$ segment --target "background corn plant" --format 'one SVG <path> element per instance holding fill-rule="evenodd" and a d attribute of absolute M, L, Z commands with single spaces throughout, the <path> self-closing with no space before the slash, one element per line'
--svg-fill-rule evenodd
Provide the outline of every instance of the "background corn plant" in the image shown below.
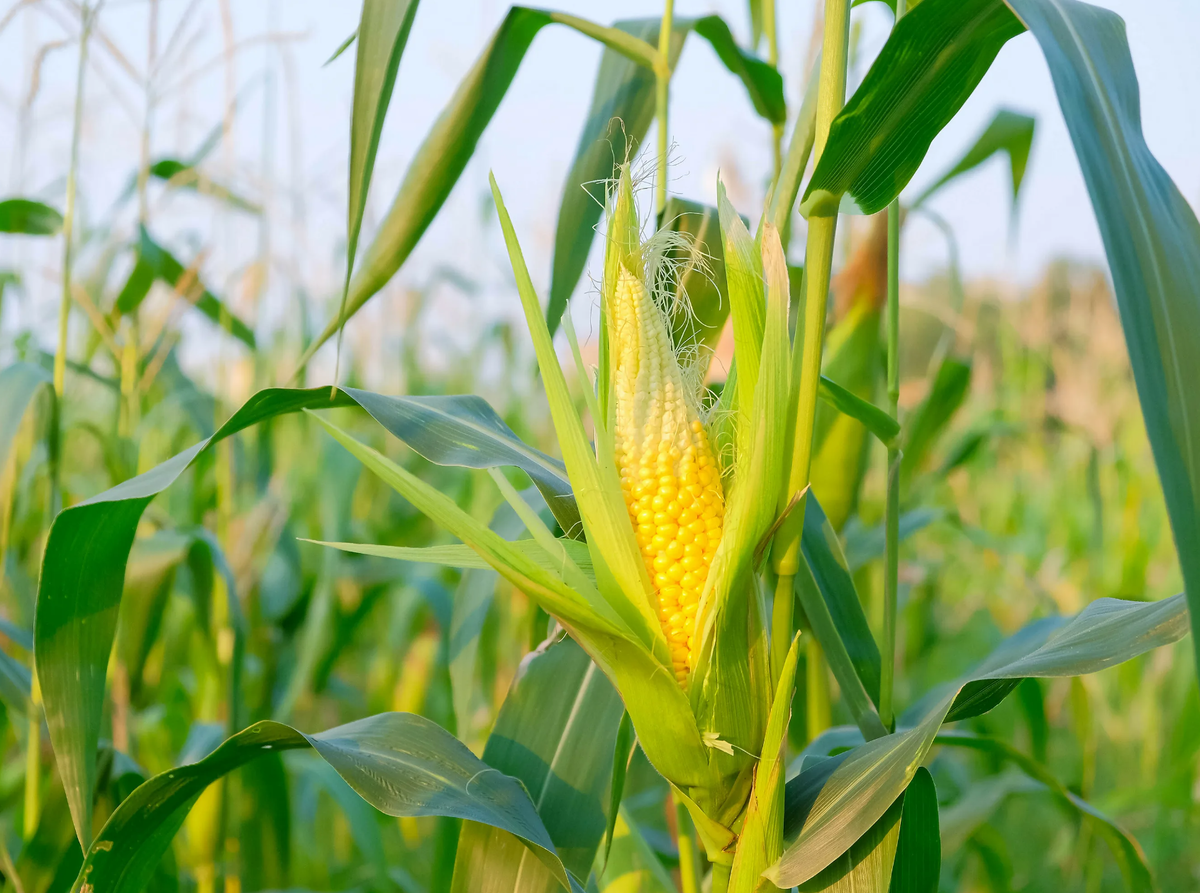
<path fill-rule="evenodd" d="M 672 6 L 614 25 L 514 6 L 419 148 L 391 206 L 356 263 L 372 169 L 404 50 L 420 33 L 416 3 L 365 0 L 360 27 L 339 49 L 355 56 L 344 290 L 326 327 L 295 346 L 269 345 L 205 282 L 203 253 L 177 254 L 155 239 L 147 195 L 152 181 L 247 215 L 259 206 L 204 171 L 221 129 L 189 159 L 142 157 L 128 190 L 139 206 L 133 237 L 80 222 L 77 180 L 88 53 L 104 8 L 80 6 L 74 136 L 62 211 L 23 196 L 0 201 L 0 231 L 62 241 L 60 332 L 54 355 L 18 338 L 0 380 L 5 638 L 0 674 L 8 747 L 0 870 L 13 890 L 264 889 L 761 889 L 1184 889 L 1194 881 L 1194 795 L 1200 704 L 1185 644 L 1196 593 L 1200 442 L 1195 438 L 1200 237 L 1194 214 L 1143 143 L 1135 75 L 1118 17 L 1074 0 L 929 0 L 895 7 L 896 28 L 848 99 L 849 2 L 825 2 L 822 52 L 799 108 L 784 105 L 773 2 L 750 4 L 755 47 L 740 46 L 722 18 L 676 18 Z M 731 598 L 758 618 L 741 627 L 719 611 L 712 668 L 689 702 L 632 652 L 608 652 L 558 585 L 619 591 L 587 478 L 586 417 L 603 460 L 609 332 L 602 321 L 595 395 L 578 351 L 569 383 L 551 341 L 583 271 L 619 163 L 641 156 L 655 168 L 651 223 L 616 199 L 604 231 L 610 259 L 655 230 L 678 230 L 669 287 L 691 305 L 666 320 L 674 347 L 692 357 L 732 328 L 732 363 L 712 364 L 707 431 L 759 484 Z M 417 359 L 423 296 L 413 295 L 401 359 L 405 394 L 294 385 L 313 354 L 399 270 L 451 192 L 535 38 L 556 24 L 604 45 L 590 113 L 562 194 L 547 295 L 535 292 L 496 184 L 492 188 L 541 372 L 530 377 L 523 331 L 485 331 L 472 350 L 497 354 L 502 374 L 430 376 Z M 1018 309 L 960 281 L 956 267 L 899 312 L 899 231 L 935 190 L 999 151 L 1007 156 L 1016 200 L 1036 123 L 1004 109 L 934 186 L 902 207 L 896 199 L 1004 43 L 1029 30 L 1045 55 L 1105 241 L 1117 314 L 1099 274 L 1058 266 Z M 706 41 L 773 132 L 775 161 L 766 208 L 707 207 L 666 194 L 671 76 L 685 42 Z M 145 301 L 162 288 L 253 354 L 257 395 L 231 408 L 189 380 L 176 360 L 177 319 L 149 319 Z M 851 253 L 834 276 L 834 240 L 856 214 L 879 214 L 853 234 Z M 592 272 L 610 302 L 615 266 Z M 86 340 L 68 339 L 72 316 L 87 321 Z"/>

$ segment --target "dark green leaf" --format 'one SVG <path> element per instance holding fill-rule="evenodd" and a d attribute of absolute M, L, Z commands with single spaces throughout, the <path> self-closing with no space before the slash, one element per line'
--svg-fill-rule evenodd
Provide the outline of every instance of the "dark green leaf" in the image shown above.
<path fill-rule="evenodd" d="M 563 639 L 526 659 L 506 698 L 483 753 L 483 761 L 496 770 L 521 780 L 566 868 L 578 877 L 587 877 L 605 828 L 604 800 L 613 761 L 614 739 L 622 712 L 621 700 L 606 678 L 572 639 Z M 466 893 L 484 888 L 530 891 L 553 890 L 557 885 L 549 865 L 536 864 L 526 847 L 516 846 L 511 832 L 493 823 L 491 828 L 468 821 L 461 831 L 452 889 Z"/>
<path fill-rule="evenodd" d="M 905 791 L 902 819 L 897 849 L 889 889 L 890 893 L 937 893 L 941 862 L 941 843 L 938 802 L 933 778 L 928 769 L 921 767 Z"/>
<path fill-rule="evenodd" d="M 720 16 L 710 15 L 696 19 L 691 25 L 696 34 L 709 42 L 725 67 L 742 81 L 758 114 L 766 120 L 775 124 L 784 124 L 787 116 L 781 75 L 772 65 L 741 49 L 733 38 L 728 26 Z"/>
<path fill-rule="evenodd" d="M 525 842 L 565 887 L 570 883 L 548 834 L 520 782 L 488 767 L 438 725 L 413 714 L 388 712 L 309 736 L 277 722 L 260 722 L 230 738 L 201 761 L 159 774 L 135 790 L 113 813 L 90 848 L 73 890 L 77 893 L 88 890 L 134 893 L 143 887 L 195 801 L 211 783 L 263 753 L 311 746 L 370 804 L 392 816 L 450 815 L 506 829 Z"/>
<path fill-rule="evenodd" d="M 1200 330 L 1200 226 L 1189 204 L 1147 147 L 1141 129 L 1138 87 L 1122 20 L 1115 14 L 1083 3 L 1010 0 L 1010 4 L 1035 36 L 1047 60 L 1104 241 L 1141 406 L 1166 501 L 1191 609 L 1194 646 L 1200 671 L 1200 481 Z"/>
<path fill-rule="evenodd" d="M 1017 18 L 998 0 L 925 0 L 898 22 L 861 84 L 832 125 L 828 141 L 805 192 L 801 210 L 806 215 L 827 216 L 837 212 L 842 196 L 848 194 L 864 214 L 881 211 L 898 195 L 917 170 L 935 136 L 949 122 L 985 74 L 1003 44 L 1024 30 Z"/>
<path fill-rule="evenodd" d="M 10 198 L 0 202 L 0 232 L 6 233 L 32 235 L 53 235 L 59 232 L 63 223 L 62 215 L 54 209 L 40 202 L 21 198 Z"/>
<path fill-rule="evenodd" d="M 612 849 L 629 765 L 633 757 L 636 744 L 636 736 L 629 713 L 625 711 L 622 715 L 618 729 L 614 751 L 610 787 L 609 807 L 607 817 L 607 824 L 604 837 L 604 852 L 599 864 L 606 866 Z"/>
<path fill-rule="evenodd" d="M 810 493 L 806 500 L 805 514 L 801 548 L 807 565 L 842 645 L 834 650 L 845 650 L 860 684 L 873 702 L 878 702 L 881 670 L 879 650 L 872 634 L 836 534 L 828 522 L 817 499 Z M 828 656 L 831 649 L 818 626 L 820 622 L 812 616 L 814 612 L 809 613 L 809 621 Z M 808 612 L 811 601 L 802 598 L 802 603 Z M 829 655 L 830 665 L 834 666 L 835 656 Z M 839 677 L 839 684 L 848 687 Z"/>
<path fill-rule="evenodd" d="M 886 446 L 891 445 L 900 432 L 900 424 L 883 410 L 868 401 L 861 398 L 826 376 L 822 375 L 819 382 L 819 396 L 840 412 L 859 421 Z"/>
<path fill-rule="evenodd" d="M 942 187 L 957 177 L 977 167 L 998 153 L 1005 152 L 1009 156 L 1013 204 L 1017 201 L 1033 141 L 1037 119 L 1006 109 L 1000 109 L 975 142 L 957 163 L 950 168 L 945 174 L 924 190 L 912 204 L 914 208 L 920 206 Z"/>

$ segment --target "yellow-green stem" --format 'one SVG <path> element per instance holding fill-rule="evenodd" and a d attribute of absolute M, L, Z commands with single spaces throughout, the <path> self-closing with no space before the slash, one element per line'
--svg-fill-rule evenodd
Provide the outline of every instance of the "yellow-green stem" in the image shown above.
<path fill-rule="evenodd" d="M 679 863 L 681 893 L 700 893 L 699 862 L 697 844 L 689 815 L 681 799 L 672 794 L 672 798 L 675 810 L 675 817 Z"/>
<path fill-rule="evenodd" d="M 655 69 L 656 81 L 656 113 L 658 144 L 658 154 L 655 205 L 656 214 L 661 214 L 666 205 L 669 143 L 668 115 L 670 71 L 670 47 L 673 28 L 673 12 L 674 0 L 665 0 L 664 10 L 659 32 L 657 65 Z"/>
<path fill-rule="evenodd" d="M 837 218 L 836 213 L 828 217 L 813 217 L 809 220 L 805 267 L 806 293 L 803 337 L 793 347 L 792 382 L 795 389 L 795 422 L 792 440 L 792 453 L 787 486 L 779 501 L 781 510 L 809 484 L 813 431 L 823 346 L 827 302 Z M 850 0 L 826 0 L 824 33 L 814 139 L 814 158 L 819 160 L 827 140 L 832 122 L 843 105 L 845 96 Z M 803 498 L 783 523 L 775 539 L 773 554 L 773 568 L 781 576 L 794 575 L 799 567 L 799 548 L 805 505 Z"/>
<path fill-rule="evenodd" d="M 900 451 L 893 445 L 887 451 L 887 489 L 885 513 L 885 566 L 882 650 L 881 656 L 880 717 L 885 727 L 893 728 L 893 698 L 896 654 L 898 595 L 899 507 L 899 471 Z M 888 207 L 886 339 L 887 353 L 887 387 L 890 413 L 894 419 L 898 419 L 899 373 L 898 358 L 899 317 L 899 249 L 900 215 L 899 200 L 895 199 Z M 905 13 L 905 0 L 897 0 L 896 21 Z"/>
<path fill-rule="evenodd" d="M 710 889 L 711 893 L 727 893 L 728 890 L 732 866 L 727 864 L 713 864 L 711 871 L 711 878 Z"/>
<path fill-rule="evenodd" d="M 790 647 L 794 624 L 794 574 L 779 574 L 776 579 L 776 583 L 772 609 L 771 642 L 770 652 L 773 687 L 777 687 L 781 676 L 783 665 Z"/>

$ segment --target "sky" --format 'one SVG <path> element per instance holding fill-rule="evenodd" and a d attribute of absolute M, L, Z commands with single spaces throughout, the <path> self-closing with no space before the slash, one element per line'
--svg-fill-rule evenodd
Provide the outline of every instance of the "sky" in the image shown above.
<path fill-rule="evenodd" d="M 205 275 L 215 289 L 246 293 L 247 269 L 266 241 L 274 258 L 266 298 L 241 308 L 265 329 L 288 322 L 301 287 L 313 302 L 315 325 L 325 320 L 344 274 L 345 206 L 353 52 L 323 64 L 357 25 L 358 4 L 307 0 L 229 0 L 230 20 L 222 19 L 223 0 L 160 0 L 150 156 L 187 157 L 219 123 L 230 95 L 238 96 L 231 134 L 205 161 L 206 172 L 269 208 L 264 218 L 219 212 L 207 200 L 176 196 L 152 201 L 151 230 L 187 258 L 205 251 Z M 495 172 L 542 293 L 548 283 L 556 211 L 592 89 L 600 52 L 597 43 L 554 25 L 539 34 L 458 186 L 388 293 L 428 286 L 452 268 L 486 296 L 511 284 L 487 196 L 487 172 Z M 940 193 L 931 206 L 951 224 L 965 275 L 1028 285 L 1057 256 L 1103 262 L 1102 245 L 1046 66 L 1033 37 L 1024 34 L 1007 44 L 976 91 L 938 138 L 905 194 L 911 197 L 956 160 L 1000 107 L 1035 115 L 1038 129 L 1012 232 L 1007 162 L 995 159 Z M 40 0 L 12 13 L 18 0 L 0 3 L 0 193 L 35 195 L 61 207 L 69 148 L 76 63 L 74 0 Z M 672 192 L 713 203 L 719 173 L 741 212 L 756 219 L 771 164 L 769 127 L 755 115 L 741 84 L 722 67 L 705 41 L 690 39 L 674 77 L 671 102 Z M 149 0 L 108 0 L 101 9 L 88 78 L 79 174 L 81 210 L 88 221 L 115 220 L 117 231 L 133 233 L 137 211 L 130 201 L 111 214 L 138 163 L 144 123 Z M 495 0 L 464 0 L 419 7 L 384 129 L 364 229 L 364 246 L 374 232 L 416 148 L 508 8 Z M 1193 40 L 1200 31 L 1200 4 L 1192 0 L 1101 0 L 1125 19 L 1141 90 L 1144 132 L 1151 148 L 1193 206 L 1200 200 L 1199 59 Z M 58 247 L 0 243 L 0 264 L 28 269 L 29 300 L 5 310 L 5 324 L 44 329 L 56 313 L 53 294 Z M 813 0 L 779 2 L 781 68 L 791 109 L 798 108 L 814 18 Z M 917 283 L 945 268 L 946 237 L 928 222 L 916 220 L 905 230 L 901 276 Z M 853 89 L 887 35 L 891 16 L 875 1 L 855 9 Z M 560 0 L 555 7 L 605 23 L 621 18 L 660 15 L 660 5 L 639 0 Z M 750 35 L 744 0 L 677 0 L 676 16 L 721 13 L 743 44 Z M 478 299 L 453 286 L 443 300 L 452 319 L 472 311 Z M 364 347 L 389 311 L 375 310 L 359 328 Z M 235 48 L 230 69 L 222 50 L 227 39 Z"/>

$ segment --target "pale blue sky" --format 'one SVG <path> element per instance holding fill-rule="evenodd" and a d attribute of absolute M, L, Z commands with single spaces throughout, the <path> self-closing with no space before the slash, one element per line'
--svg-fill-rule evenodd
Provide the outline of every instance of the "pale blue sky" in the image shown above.
<path fill-rule="evenodd" d="M 339 248 L 344 239 L 346 162 L 353 53 L 323 68 L 322 62 L 356 25 L 358 3 L 308 0 L 239 0 L 231 3 L 237 52 L 234 79 L 246 97 L 239 106 L 232 149 L 213 152 L 208 169 L 271 207 L 269 237 L 277 262 L 269 299 L 258 311 L 265 326 L 288 312 L 291 286 L 300 283 L 323 302 L 336 290 L 341 274 Z M 564 28 L 549 27 L 540 34 L 452 198 L 394 286 L 421 286 L 444 264 L 454 265 L 486 286 L 506 286 L 493 221 L 482 218 L 488 169 L 496 171 L 540 287 L 547 283 L 555 212 L 591 91 L 600 50 L 594 43 Z M 996 160 L 941 194 L 933 205 L 955 228 L 966 274 L 1028 283 L 1057 255 L 1102 259 L 1099 236 L 1044 62 L 1033 39 L 1026 34 L 1007 45 L 972 98 L 936 142 L 914 182 L 914 191 L 954 160 L 1000 106 L 1037 115 L 1038 127 L 1014 243 L 1008 239 L 1008 173 Z M 0 37 L 0 191 L 42 194 L 60 206 L 68 146 L 75 49 L 58 46 L 71 22 L 70 0 L 41 0 L 40 8 L 16 14 Z M 755 217 L 769 165 L 769 129 L 752 111 L 740 85 L 720 66 L 707 44 L 692 38 L 682 57 L 672 96 L 673 191 L 711 202 L 720 168 L 741 211 Z M 1193 205 L 1200 197 L 1198 93 L 1200 89 L 1200 4 L 1192 0 L 1101 0 L 1125 18 L 1141 86 L 1144 127 L 1150 146 Z M 458 4 L 426 2 L 418 12 L 382 140 L 368 214 L 367 235 L 387 206 L 413 151 L 508 7 L 497 0 L 464 0 Z M 157 83 L 162 97 L 155 120 L 153 155 L 186 155 L 221 117 L 225 94 L 220 0 L 200 0 Z M 140 87 L 103 42 L 94 45 L 80 183 L 92 217 L 102 216 L 137 164 L 142 110 Z M 207 203 L 178 199 L 155 207 L 152 227 L 166 242 L 209 249 L 207 269 L 219 288 L 234 288 L 261 235 L 257 220 L 216 215 Z M 147 5 L 143 0 L 108 0 L 100 19 L 104 35 L 138 73 L 145 68 Z M 797 101 L 813 15 L 812 0 L 780 2 L 781 63 L 791 104 Z M 916 222 L 905 234 L 903 268 L 906 279 L 922 280 L 945 264 L 945 241 L 931 225 Z M 556 7 L 602 21 L 660 13 L 659 5 L 635 0 L 561 0 Z M 677 0 L 677 15 L 721 12 L 742 41 L 749 35 L 743 0 Z M 885 37 L 891 14 L 872 2 L 854 12 L 862 24 L 861 55 L 869 59 Z M 53 317 L 52 275 L 29 276 L 35 303 L 4 314 L 21 313 L 21 324 L 40 324 Z M 0 263 L 53 268 L 57 252 L 49 247 L 0 245 Z M 24 132 L 17 126 L 32 64 L 46 45 L 39 90 Z M 160 54 L 189 2 L 161 0 Z M 276 44 L 253 43 L 266 29 L 280 37 Z M 0 21 L 16 1 L 0 4 Z M 132 208 L 119 225 L 132 227 Z"/>

